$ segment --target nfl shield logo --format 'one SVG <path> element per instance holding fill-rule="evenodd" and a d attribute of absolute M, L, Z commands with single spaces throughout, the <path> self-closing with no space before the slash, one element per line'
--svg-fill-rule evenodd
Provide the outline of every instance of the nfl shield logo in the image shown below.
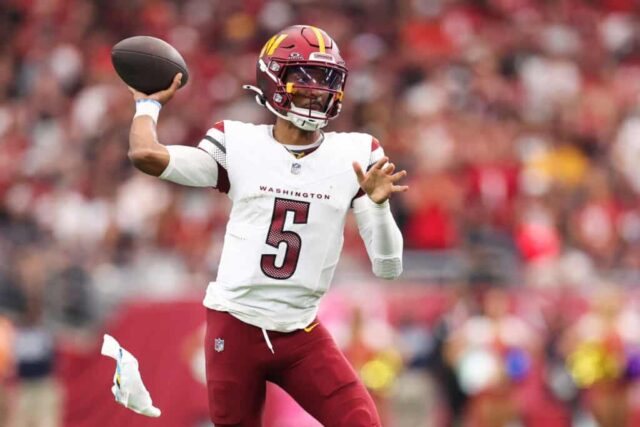
<path fill-rule="evenodd" d="M 215 338 L 214 343 L 214 348 L 216 352 L 222 352 L 224 349 L 224 339 L 219 338 Z"/>
<path fill-rule="evenodd" d="M 300 173 L 301 169 L 301 164 L 299 163 L 293 163 L 291 167 L 291 173 L 296 175 Z"/>

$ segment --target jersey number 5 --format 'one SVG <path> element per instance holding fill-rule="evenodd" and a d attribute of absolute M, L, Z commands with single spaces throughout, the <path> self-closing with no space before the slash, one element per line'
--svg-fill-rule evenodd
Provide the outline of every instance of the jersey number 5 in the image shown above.
<path fill-rule="evenodd" d="M 296 270 L 302 245 L 300 235 L 292 231 L 284 230 L 285 223 L 288 212 L 293 212 L 293 224 L 304 224 L 308 222 L 309 203 L 306 202 L 277 198 L 275 198 L 274 209 L 270 227 L 266 240 L 267 244 L 277 249 L 283 243 L 285 243 L 285 250 L 284 259 L 281 266 L 276 266 L 276 255 L 272 254 L 263 254 L 261 258 L 261 270 L 267 276 L 276 279 L 287 279 L 291 277 Z"/>

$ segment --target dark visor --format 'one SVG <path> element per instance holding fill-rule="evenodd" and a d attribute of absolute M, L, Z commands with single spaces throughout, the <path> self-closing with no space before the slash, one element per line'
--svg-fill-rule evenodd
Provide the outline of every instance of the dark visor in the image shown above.
<path fill-rule="evenodd" d="M 343 73 L 335 69 L 319 66 L 293 66 L 288 69 L 285 76 L 285 82 L 299 85 L 310 86 L 317 86 L 335 90 L 341 89 L 343 78 Z"/>

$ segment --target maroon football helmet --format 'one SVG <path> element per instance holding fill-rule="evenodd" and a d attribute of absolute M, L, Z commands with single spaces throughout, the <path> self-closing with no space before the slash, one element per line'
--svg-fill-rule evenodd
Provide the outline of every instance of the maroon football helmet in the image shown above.
<path fill-rule="evenodd" d="M 348 72 L 335 41 L 322 30 L 312 26 L 296 25 L 283 30 L 269 39 L 261 51 L 257 63 L 257 80 L 258 88 L 245 86 L 258 92 L 257 101 L 278 116 L 291 122 L 296 126 L 304 130 L 312 131 L 326 126 L 329 120 L 335 118 L 340 112 L 346 79 Z M 295 105 L 293 101 L 294 94 L 298 95 L 297 100 L 303 99 L 302 105 Z"/>

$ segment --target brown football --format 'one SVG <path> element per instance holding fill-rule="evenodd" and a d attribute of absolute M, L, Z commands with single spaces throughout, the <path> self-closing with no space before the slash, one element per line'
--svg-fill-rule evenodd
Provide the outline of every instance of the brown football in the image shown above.
<path fill-rule="evenodd" d="M 188 69 L 184 60 L 178 51 L 168 43 L 158 38 L 147 36 L 134 36 L 118 42 L 112 49 L 111 55 L 113 65 L 117 73 L 126 84 L 146 94 L 151 94 L 168 88 L 177 73 L 183 73 L 181 87 L 187 83 L 189 76 Z"/>

